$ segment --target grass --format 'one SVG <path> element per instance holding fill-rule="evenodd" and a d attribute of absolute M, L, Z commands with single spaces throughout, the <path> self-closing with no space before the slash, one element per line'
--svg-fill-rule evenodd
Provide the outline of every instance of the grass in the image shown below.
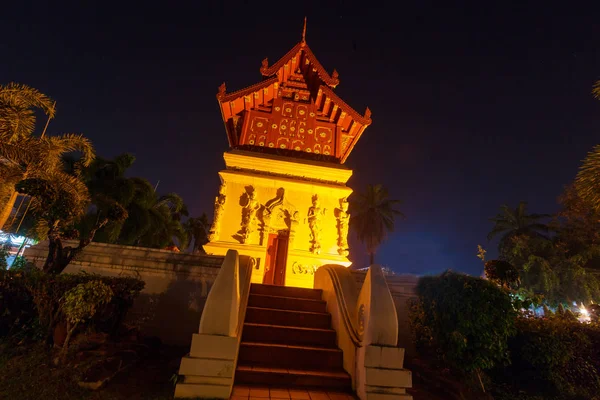
<path fill-rule="evenodd" d="M 137 364 L 118 375 L 104 387 L 96 392 L 79 387 L 78 383 L 83 366 L 72 363 L 56 368 L 51 361 L 55 353 L 48 346 L 38 343 L 28 345 L 14 346 L 0 343 L 0 398 L 26 400 L 162 400 L 173 399 L 174 388 L 171 379 L 181 356 L 181 350 L 163 347 L 155 353 L 143 357 Z"/>

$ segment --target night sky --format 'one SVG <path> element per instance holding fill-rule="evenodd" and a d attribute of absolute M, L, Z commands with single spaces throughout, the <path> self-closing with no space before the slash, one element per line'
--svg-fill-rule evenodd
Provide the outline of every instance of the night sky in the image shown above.
<path fill-rule="evenodd" d="M 573 179 L 581 159 L 600 139 L 600 103 L 589 94 L 594 81 L 600 78 L 600 2 L 595 9 L 574 8 L 569 2 L 536 2 L 529 5 L 488 6 L 487 1 L 449 8 L 446 2 L 400 2 L 403 6 L 377 6 L 377 2 L 206 2 L 162 2 L 129 7 L 125 3 L 63 6 L 31 3 L 2 7 L 0 21 L 0 83 L 13 81 L 33 86 L 57 100 L 57 118 L 50 123 L 49 133 L 83 133 L 93 141 L 99 155 L 110 157 L 129 151 L 138 158 L 130 173 L 159 183 L 158 192 L 179 192 L 195 216 L 205 211 L 211 218 L 219 182 L 217 172 L 224 167 L 222 154 L 229 146 L 216 99 L 217 87 L 225 80 L 229 92 L 261 81 L 259 67 L 266 56 L 272 64 L 300 40 L 304 15 L 308 17 L 307 42 L 327 71 L 338 69 L 341 83 L 335 91 L 360 114 L 369 105 L 374 122 L 364 133 L 346 164 L 355 170 L 349 186 L 360 191 L 368 182 L 388 185 L 392 197 L 403 200 L 402 210 L 408 217 L 381 248 L 377 260 L 399 272 L 432 273 L 450 268 L 480 275 L 483 266 L 476 256 L 477 243 L 492 249 L 485 238 L 499 205 L 528 201 L 531 212 L 555 212 L 562 187 Z M 356 265 L 366 265 L 367 257 L 355 251 Z"/>

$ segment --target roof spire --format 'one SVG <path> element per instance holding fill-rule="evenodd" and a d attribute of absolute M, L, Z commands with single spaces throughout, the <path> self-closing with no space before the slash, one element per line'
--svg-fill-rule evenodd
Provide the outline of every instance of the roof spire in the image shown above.
<path fill-rule="evenodd" d="M 304 43 L 306 42 L 306 31 L 307 21 L 307 17 L 305 16 L 304 20 L 304 24 L 302 34 L 302 38 L 301 42 Z"/>

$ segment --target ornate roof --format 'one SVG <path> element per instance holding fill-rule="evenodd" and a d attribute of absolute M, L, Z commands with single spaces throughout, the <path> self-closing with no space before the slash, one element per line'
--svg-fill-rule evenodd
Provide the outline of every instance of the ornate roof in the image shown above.
<path fill-rule="evenodd" d="M 306 20 L 302 40 L 275 63 L 269 66 L 267 58 L 263 60 L 260 71 L 264 78 L 263 82 L 227 94 L 224 82 L 219 88 L 217 96 L 228 135 L 230 147 L 252 149 L 263 152 L 282 150 L 294 157 L 301 156 L 298 152 L 307 153 L 302 157 L 315 157 L 331 159 L 343 164 L 366 127 L 372 123 L 370 110 L 367 108 L 364 114 L 360 114 L 340 98 L 334 91 L 339 82 L 339 76 L 335 69 L 330 75 L 319 62 L 305 40 Z"/>

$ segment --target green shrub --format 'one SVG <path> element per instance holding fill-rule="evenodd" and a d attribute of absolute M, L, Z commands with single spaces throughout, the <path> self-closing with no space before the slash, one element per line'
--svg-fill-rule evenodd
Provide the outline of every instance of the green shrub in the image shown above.
<path fill-rule="evenodd" d="M 519 317 L 516 321 L 517 334 L 509 340 L 509 348 L 511 356 L 511 365 L 494 373 L 496 381 L 505 381 L 514 387 L 545 398 L 592 399 L 594 395 L 600 392 L 600 327 L 581 323 L 565 316 L 556 315 L 549 318 L 529 318 Z"/>
<path fill-rule="evenodd" d="M 11 335 L 18 333 L 26 333 L 31 325 L 37 317 L 37 314 L 31 293 L 27 288 L 26 279 L 23 272 L 8 271 L 4 269 L 0 269 L 0 337 Z"/>
<path fill-rule="evenodd" d="M 496 365 L 508 362 L 508 338 L 514 334 L 514 321 L 516 314 L 508 293 L 489 281 L 447 271 L 439 276 L 421 278 L 418 284 L 417 291 L 419 300 L 413 306 L 411 312 L 411 321 L 417 340 L 419 350 L 434 354 L 446 364 L 456 370 L 467 373 L 490 369 Z"/>
<path fill-rule="evenodd" d="M 67 335 L 63 347 L 62 355 L 65 356 L 68 349 L 69 342 L 72 335 L 78 325 L 94 317 L 99 309 L 110 302 L 113 296 L 113 292 L 109 286 L 98 280 L 94 280 L 79 284 L 65 293 L 63 300 L 62 310 L 66 318 L 67 324 Z"/>
<path fill-rule="evenodd" d="M 0 288 L 12 297 L 7 290 L 16 291 L 26 297 L 35 311 L 35 315 L 48 338 L 52 337 L 54 329 L 59 322 L 65 320 L 63 308 L 65 300 L 65 294 L 79 285 L 94 281 L 98 281 L 110 288 L 113 294 L 111 301 L 99 307 L 92 319 L 86 321 L 82 326 L 91 326 L 99 331 L 112 334 L 116 334 L 126 314 L 132 305 L 135 298 L 144 287 L 144 282 L 136 278 L 130 277 L 112 277 L 95 275 L 86 273 L 53 275 L 44 273 L 35 268 L 13 271 L 2 271 L 3 284 Z"/>

